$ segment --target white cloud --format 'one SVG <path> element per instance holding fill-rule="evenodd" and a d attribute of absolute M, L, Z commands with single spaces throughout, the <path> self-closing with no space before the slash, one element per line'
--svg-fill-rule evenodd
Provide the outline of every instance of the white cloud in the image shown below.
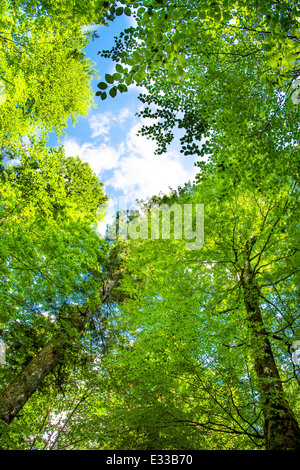
<path fill-rule="evenodd" d="M 110 130 L 111 124 L 111 118 L 109 113 L 104 113 L 102 114 L 98 114 L 92 115 L 89 119 L 89 124 L 92 130 L 93 130 L 92 137 L 96 137 L 101 136 L 108 135 Z"/>
<path fill-rule="evenodd" d="M 81 27 L 81 31 L 83 32 L 92 31 L 96 31 L 98 29 L 98 25 L 94 24 L 89 24 L 91 25 L 86 25 Z"/>
<path fill-rule="evenodd" d="M 118 163 L 120 156 L 120 152 L 122 151 L 122 147 L 120 147 L 120 150 L 114 148 L 110 146 L 105 143 L 97 144 L 99 145 L 88 142 L 80 146 L 74 138 L 64 139 L 63 143 L 65 148 L 66 156 L 79 156 L 83 162 L 87 162 L 99 177 L 105 170 L 110 170 L 118 165 Z"/>
<path fill-rule="evenodd" d="M 88 121 L 89 125 L 93 132 L 91 136 L 93 138 L 101 136 L 101 137 L 105 137 L 109 136 L 111 129 L 112 125 L 118 125 L 123 124 L 131 115 L 132 117 L 132 112 L 127 108 L 122 108 L 117 115 L 113 115 L 112 113 L 108 112 L 104 113 L 100 113 L 91 115 Z M 109 140 L 108 138 L 104 140 Z"/>
<path fill-rule="evenodd" d="M 125 147 L 128 153 L 121 156 L 111 178 L 106 182 L 106 186 L 111 186 L 116 190 L 129 195 L 131 199 L 141 198 L 145 198 L 161 192 L 168 193 L 170 187 L 175 188 L 194 178 L 196 171 L 195 166 L 189 171 L 185 170 L 182 163 L 178 152 L 172 151 L 163 155 L 154 155 L 156 144 L 145 137 L 136 135 L 139 125 L 137 125 L 132 128 L 127 137 Z"/>
<path fill-rule="evenodd" d="M 79 155 L 82 160 L 88 163 L 105 184 L 106 192 L 110 192 L 109 187 L 120 196 L 125 195 L 132 201 L 157 195 L 161 192 L 168 193 L 170 188 L 176 189 L 195 177 L 197 170 L 190 161 L 189 169 L 184 168 L 184 161 L 179 152 L 172 150 L 162 155 L 155 155 L 156 143 L 142 136 L 136 134 L 141 124 L 136 124 L 125 134 L 124 141 L 118 146 L 109 145 L 105 142 L 99 143 L 86 142 L 80 146 L 73 137 L 64 140 L 66 154 L 72 156 Z M 130 112 L 124 108 L 113 120 L 125 118 Z M 108 176 L 103 173 L 107 170 L 111 170 Z"/>
<path fill-rule="evenodd" d="M 118 199 L 113 197 L 108 200 L 108 201 L 103 221 L 99 222 L 97 226 L 97 229 L 98 233 L 104 235 L 106 231 L 107 225 L 111 225 L 113 223 L 115 216 L 116 212 L 118 209 Z"/>
<path fill-rule="evenodd" d="M 117 121 L 121 123 L 125 122 L 128 117 L 132 114 L 128 108 L 122 108 L 119 113 L 119 114 L 116 119 Z"/>
<path fill-rule="evenodd" d="M 67 156 L 79 156 L 83 161 L 88 163 L 105 185 L 105 191 L 110 197 L 109 206 L 104 221 L 99 224 L 98 230 L 101 234 L 105 232 L 106 223 L 111 223 L 115 212 L 118 208 L 118 197 L 126 196 L 129 206 L 137 199 L 145 199 L 161 192 L 168 195 L 170 188 L 174 189 L 195 178 L 198 169 L 190 162 L 188 169 L 184 168 L 185 159 L 174 149 L 163 155 L 155 155 L 156 146 L 155 142 L 137 134 L 140 124 L 134 125 L 124 136 L 123 142 L 118 145 L 109 145 L 105 142 L 87 142 L 79 145 L 75 138 L 65 138 L 63 142 Z M 124 108 L 113 120 L 120 122 L 129 115 L 129 111 Z"/>
<path fill-rule="evenodd" d="M 110 186 L 119 191 L 129 195 L 132 199 L 149 197 L 161 192 L 168 193 L 170 187 L 175 189 L 180 185 L 182 185 L 190 179 L 192 175 L 183 169 L 182 165 L 175 155 L 171 155 L 153 156 L 153 154 L 147 154 L 145 151 L 143 155 L 139 155 L 131 154 L 130 156 L 120 159 L 118 168 L 114 172 L 113 176 L 106 182 L 106 186 Z"/>

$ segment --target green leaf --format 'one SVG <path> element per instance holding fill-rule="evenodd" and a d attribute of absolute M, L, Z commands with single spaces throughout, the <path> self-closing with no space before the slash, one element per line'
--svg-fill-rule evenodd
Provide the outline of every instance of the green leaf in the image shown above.
<path fill-rule="evenodd" d="M 131 9 L 129 7 L 125 7 L 124 11 L 125 15 L 130 17 L 131 15 Z"/>
<path fill-rule="evenodd" d="M 115 73 L 113 74 L 113 78 L 115 81 L 119 81 L 121 78 L 121 74 L 117 73 Z"/>
<path fill-rule="evenodd" d="M 266 91 L 268 95 L 272 95 L 274 92 L 274 88 L 271 83 L 268 83 L 266 87 Z"/>
<path fill-rule="evenodd" d="M 115 86 L 109 90 L 109 95 L 113 98 L 116 96 L 117 92 L 117 87 Z"/>
<path fill-rule="evenodd" d="M 170 71 L 174 70 L 174 66 L 173 62 L 169 62 L 165 65 L 165 69 L 170 72 Z"/>
<path fill-rule="evenodd" d="M 106 92 L 102 92 L 101 95 L 101 100 L 105 100 L 107 97 L 107 93 Z"/>
<path fill-rule="evenodd" d="M 116 68 L 117 72 L 122 73 L 124 69 L 123 68 L 121 64 L 116 64 Z"/>
<path fill-rule="evenodd" d="M 105 81 L 106 79 L 107 83 L 112 84 L 114 81 L 113 75 L 112 77 L 110 74 L 105 74 Z"/>
<path fill-rule="evenodd" d="M 128 85 L 132 84 L 133 80 L 133 79 L 129 74 L 125 79 L 125 81 L 126 85 L 130 86 Z"/>
<path fill-rule="evenodd" d="M 117 88 L 118 88 L 121 93 L 129 91 L 128 90 L 128 89 L 126 85 L 124 84 L 119 84 Z"/>
<path fill-rule="evenodd" d="M 137 14 L 140 16 L 144 14 L 143 13 L 147 10 L 146 9 L 145 7 L 141 7 L 137 10 Z"/>
<path fill-rule="evenodd" d="M 232 17 L 233 19 L 233 15 L 229 12 L 223 12 L 222 14 L 223 18 L 226 22 L 230 20 Z"/>
<path fill-rule="evenodd" d="M 101 90 L 105 90 L 107 87 L 108 86 L 107 83 L 103 82 L 99 82 L 101 83 L 98 83 L 97 87 Z"/>
<path fill-rule="evenodd" d="M 178 61 L 179 63 L 182 67 L 185 66 L 185 55 L 186 54 L 182 53 L 178 56 Z"/>
<path fill-rule="evenodd" d="M 269 51 L 273 49 L 274 45 L 272 44 L 266 43 L 262 45 L 262 49 L 265 51 Z"/>
<path fill-rule="evenodd" d="M 117 16 L 121 16 L 122 15 L 124 10 L 123 7 L 119 7 L 115 10 L 117 11 L 115 12 Z"/>

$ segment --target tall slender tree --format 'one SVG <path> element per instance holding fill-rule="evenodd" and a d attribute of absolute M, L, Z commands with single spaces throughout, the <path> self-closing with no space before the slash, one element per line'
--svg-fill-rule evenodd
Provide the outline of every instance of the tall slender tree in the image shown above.
<path fill-rule="evenodd" d="M 274 184 L 277 174 L 265 175 L 259 186 L 241 178 L 243 167 L 232 167 L 233 179 L 225 178 L 222 170 L 214 169 L 204 171 L 198 184 L 170 197 L 169 204 L 203 203 L 205 207 L 205 243 L 201 250 L 186 250 L 184 240 L 142 240 L 129 242 L 129 265 L 135 266 L 137 276 L 145 280 L 139 288 L 133 280 L 127 284 L 135 294 L 135 300 L 125 302 L 120 319 L 129 330 L 132 341 L 116 360 L 131 370 L 128 380 L 135 399 L 141 408 L 141 417 L 149 406 L 157 406 L 157 414 L 152 424 L 148 422 L 149 429 L 185 424 L 198 430 L 205 429 L 218 435 L 229 433 L 236 436 L 243 435 L 259 445 L 263 436 L 266 449 L 299 449 L 300 435 L 295 388 L 299 379 L 296 365 L 291 360 L 291 348 L 299 322 L 299 316 L 294 309 L 294 301 L 299 295 L 298 285 L 299 275 L 297 264 L 299 249 L 299 235 L 297 227 L 299 188 L 287 175 L 285 182 L 281 180 L 281 190 L 279 194 Z M 188 391 L 191 403 L 187 409 L 183 406 L 186 389 L 180 387 L 186 380 L 195 382 Z M 212 411 L 203 413 L 203 407 L 198 402 L 199 396 L 206 396 Z M 154 405 L 154 396 L 159 396 L 164 406 L 160 414 L 160 404 Z M 144 403 L 142 396 L 146 388 L 153 391 Z M 226 392 L 230 394 L 231 406 L 225 401 Z M 145 429 L 138 419 L 136 415 L 136 426 Z M 217 383 L 220 387 L 219 394 L 215 395 Z M 288 384 L 292 379 L 295 384 L 291 389 Z M 258 417 L 261 410 L 263 421 Z"/>

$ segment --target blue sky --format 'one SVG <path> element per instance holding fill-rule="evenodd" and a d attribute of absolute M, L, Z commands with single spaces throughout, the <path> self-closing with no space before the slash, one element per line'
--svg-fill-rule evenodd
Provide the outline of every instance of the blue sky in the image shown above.
<path fill-rule="evenodd" d="M 104 188 L 110 199 L 109 207 L 105 221 L 98 229 L 104 234 L 106 223 L 111 223 L 113 215 L 118 208 L 119 197 L 127 197 L 129 207 L 136 199 L 143 199 L 162 192 L 168 193 L 170 187 L 175 188 L 194 178 L 196 171 L 192 157 L 182 156 L 176 146 L 172 146 L 165 155 L 155 155 L 155 143 L 141 136 L 137 136 L 137 132 L 142 124 L 142 119 L 135 116 L 143 104 L 136 98 L 142 90 L 132 85 L 127 93 L 119 94 L 114 98 L 108 97 L 106 101 L 101 101 L 100 97 L 94 96 L 94 103 L 97 108 L 92 108 L 87 117 L 79 119 L 74 128 L 71 122 L 66 130 L 66 134 L 57 142 L 55 134 L 50 134 L 49 146 L 64 145 L 67 156 L 74 156 L 79 155 L 82 160 L 88 163 L 104 184 Z M 94 62 L 99 78 L 92 81 L 92 87 L 94 92 L 98 91 L 97 84 L 106 73 L 113 73 L 116 65 L 108 59 L 101 58 L 97 51 L 111 48 L 114 43 L 114 36 L 132 23 L 131 18 L 122 16 L 108 27 L 99 27 L 97 31 L 100 37 L 89 44 L 85 51 L 87 56 Z"/>

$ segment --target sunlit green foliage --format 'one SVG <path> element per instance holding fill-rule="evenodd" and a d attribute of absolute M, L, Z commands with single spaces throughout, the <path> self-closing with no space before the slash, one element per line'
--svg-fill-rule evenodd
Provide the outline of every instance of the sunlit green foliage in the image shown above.
<path fill-rule="evenodd" d="M 37 144 L 28 150 L 21 150 L 13 164 L 2 167 L 0 186 L 1 198 L 1 273 L 0 277 L 1 287 L 1 324 L 7 324 L 26 313 L 52 310 L 51 314 L 55 316 L 55 307 L 59 310 L 61 302 L 74 301 L 87 297 L 94 289 L 92 280 L 86 277 L 92 269 L 96 271 L 99 265 L 98 250 L 100 241 L 93 228 L 97 223 L 96 211 L 98 206 L 106 201 L 101 184 L 88 165 L 77 158 L 66 157 L 62 148 L 48 151 L 44 146 Z"/>
<path fill-rule="evenodd" d="M 0 175 L 1 335 L 9 345 L 6 365 L 1 365 L 1 378 L 6 386 L 56 334 L 63 335 L 65 314 L 85 304 L 95 312 L 83 331 L 67 344 L 63 356 L 10 425 L 0 421 L 0 446 L 5 449 L 94 449 L 167 450 L 299 448 L 299 364 L 292 361 L 292 342 L 300 339 L 299 294 L 299 106 L 293 86 L 299 75 L 299 7 L 296 1 L 181 1 L 107 2 L 90 0 L 84 5 L 80 2 L 6 1 L 0 8 L 0 33 L 1 77 L 6 89 L 6 100 L 0 104 L 1 171 Z M 204 246 L 199 250 L 187 250 L 186 238 L 100 240 L 95 231 L 97 207 L 107 201 L 101 185 L 89 167 L 76 158 L 66 158 L 63 149 L 46 150 L 43 143 L 32 138 L 32 147 L 19 146 L 23 136 L 54 129 L 61 133 L 68 118 L 86 114 L 91 102 L 89 83 L 94 71 L 82 52 L 89 38 L 82 31 L 83 24 L 111 21 L 123 15 L 134 17 L 136 24 L 117 37 L 115 48 L 101 54 L 116 61 L 115 72 L 106 74 L 96 94 L 103 100 L 127 91 L 132 83 L 145 86 L 140 116 L 154 119 L 143 126 L 140 132 L 157 142 L 157 154 L 164 153 L 178 134 L 182 154 L 195 157 L 199 172 L 194 183 L 140 202 L 141 213 L 157 204 L 204 204 Z M 293 436 L 290 427 L 279 421 L 281 415 L 294 420 Z M 266 368 L 266 358 L 274 358 L 273 370 Z M 289 433 L 290 441 L 280 442 Z"/>
<path fill-rule="evenodd" d="M 113 76 L 115 81 L 128 85 L 133 82 L 142 84 L 147 74 L 162 68 L 169 72 L 169 80 L 177 83 L 186 76 L 190 58 L 219 60 L 219 74 L 226 73 L 229 67 L 241 62 L 246 58 L 253 57 L 258 67 L 254 72 L 254 76 L 272 92 L 273 88 L 291 87 L 291 81 L 299 75 L 298 61 L 299 51 L 299 7 L 296 1 L 287 1 L 274 3 L 268 0 L 258 3 L 254 1 L 240 1 L 233 3 L 227 1 L 209 2 L 203 0 L 195 2 L 179 1 L 175 3 L 153 1 L 132 4 L 137 26 L 129 28 L 117 39 L 115 48 L 111 51 L 105 51 L 103 55 L 108 56 L 130 68 L 125 67 L 121 72 L 121 82 L 118 76 Z"/>
<path fill-rule="evenodd" d="M 108 15 L 106 2 L 90 0 L 83 3 L 79 1 L 67 3 L 63 1 L 54 2 L 25 0 L 15 1 L 6 0 L 1 3 L 0 18 L 0 80 L 4 90 L 1 96 L 0 137 L 0 145 L 17 140 L 21 141 L 24 136 L 39 132 L 48 132 L 54 130 L 60 135 L 69 119 L 76 121 L 79 116 L 86 115 L 92 103 L 91 78 L 95 76 L 95 71 L 91 62 L 82 51 L 91 38 L 91 33 L 84 30 L 83 25 L 104 23 Z"/>

